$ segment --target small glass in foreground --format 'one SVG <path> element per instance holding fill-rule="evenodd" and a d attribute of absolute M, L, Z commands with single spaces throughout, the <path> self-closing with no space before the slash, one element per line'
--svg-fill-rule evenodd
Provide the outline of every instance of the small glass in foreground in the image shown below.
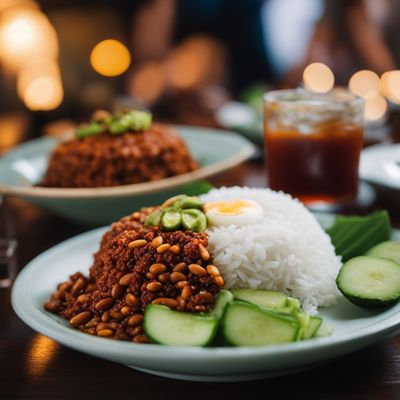
<path fill-rule="evenodd" d="M 264 98 L 264 124 L 265 146 L 269 186 L 274 190 L 281 190 L 291 194 L 307 204 L 320 202 L 329 203 L 337 203 L 356 198 L 358 189 L 358 165 L 363 142 L 363 100 L 344 90 L 337 89 L 325 94 L 313 93 L 298 89 L 267 92 Z"/>

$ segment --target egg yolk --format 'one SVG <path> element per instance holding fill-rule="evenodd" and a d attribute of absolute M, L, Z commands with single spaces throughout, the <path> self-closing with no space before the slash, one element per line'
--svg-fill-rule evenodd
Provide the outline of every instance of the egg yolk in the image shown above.
<path fill-rule="evenodd" d="M 233 200 L 231 201 L 225 201 L 213 202 L 205 204 L 204 207 L 205 211 L 216 210 L 221 214 L 230 215 L 235 215 L 240 214 L 247 208 L 251 207 L 250 203 L 244 200 Z"/>

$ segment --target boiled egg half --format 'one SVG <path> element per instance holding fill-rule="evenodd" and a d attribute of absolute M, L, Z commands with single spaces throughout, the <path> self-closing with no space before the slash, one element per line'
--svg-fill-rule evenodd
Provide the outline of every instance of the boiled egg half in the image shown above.
<path fill-rule="evenodd" d="M 223 226 L 236 225 L 241 226 L 254 223 L 260 220 L 263 216 L 263 209 L 257 202 L 247 199 L 238 199 L 234 200 L 218 201 L 206 203 L 203 207 L 209 223 L 212 226 Z"/>

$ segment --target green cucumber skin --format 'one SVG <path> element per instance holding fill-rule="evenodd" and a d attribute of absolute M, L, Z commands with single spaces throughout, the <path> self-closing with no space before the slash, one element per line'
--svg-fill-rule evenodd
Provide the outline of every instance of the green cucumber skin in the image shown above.
<path fill-rule="evenodd" d="M 305 337 L 306 330 L 309 324 L 310 318 L 311 317 L 307 314 L 300 312 L 298 312 L 294 314 L 294 315 L 299 323 L 300 327 L 298 334 L 297 340 L 300 341 Z"/>
<path fill-rule="evenodd" d="M 162 215 L 161 220 L 161 224 L 164 230 L 167 231 L 172 231 L 177 230 L 181 227 L 182 221 L 181 213 L 178 211 L 165 211 Z"/>
<path fill-rule="evenodd" d="M 191 230 L 195 232 L 199 232 L 204 231 L 207 227 L 207 220 L 206 216 L 203 211 L 196 209 L 185 209 L 183 210 L 182 211 L 182 224 L 185 229 Z M 189 220 L 188 222 L 188 218 L 189 216 Z"/>
<path fill-rule="evenodd" d="M 318 331 L 322 324 L 322 318 L 315 316 L 310 316 L 310 320 L 308 326 L 305 328 L 302 340 L 307 340 L 315 337 Z"/>
<path fill-rule="evenodd" d="M 390 307 L 397 303 L 400 299 L 398 298 L 391 300 L 379 300 L 365 299 L 361 299 L 358 297 L 347 294 L 346 294 L 341 291 L 344 296 L 353 304 L 366 309 L 381 309 Z"/>
<path fill-rule="evenodd" d="M 244 346 L 238 345 L 231 341 L 227 334 L 226 319 L 230 307 L 240 304 L 253 308 L 253 309 L 270 316 L 285 320 L 292 325 L 293 328 L 295 328 L 292 341 L 287 343 L 298 341 L 299 333 L 300 329 L 300 325 L 296 319 L 289 315 L 280 313 L 275 310 L 262 308 L 252 303 L 246 301 L 238 300 L 234 300 L 226 307 L 220 323 L 221 327 L 221 331 L 222 335 L 225 345 L 233 347 L 246 347 Z M 272 345 L 272 343 L 264 345 L 267 346 Z"/>
<path fill-rule="evenodd" d="M 199 318 L 208 322 L 213 325 L 212 329 L 210 333 L 209 339 L 200 345 L 188 345 L 195 347 L 206 347 L 212 343 L 217 333 L 218 327 L 218 322 L 216 318 L 212 316 L 204 314 L 200 314 L 195 316 L 195 318 Z M 145 315 L 143 324 L 143 328 L 145 333 L 153 343 L 163 345 L 167 345 L 152 335 L 149 331 L 151 330 L 148 325 L 148 320 Z M 153 304 L 149 304 L 146 308 L 146 312 L 151 312 L 152 308 L 164 309 L 169 311 L 173 311 L 165 306 Z M 194 315 L 187 313 L 190 315 Z"/>
<path fill-rule="evenodd" d="M 281 292 L 256 289 L 241 288 L 231 289 L 235 300 L 238 300 L 253 304 L 261 308 L 275 312 L 284 315 L 289 315 L 297 318 L 300 324 L 297 340 L 309 339 L 315 336 L 315 334 L 322 323 L 322 319 L 318 317 L 312 317 L 302 313 L 299 301 L 296 299 L 288 296 Z M 310 333 L 309 323 L 306 319 L 312 320 L 317 319 L 319 323 L 313 323 L 315 326 Z M 270 303 L 266 305 L 269 300 L 269 294 L 271 294 L 275 304 Z M 277 305 L 276 299 L 281 304 Z"/>
<path fill-rule="evenodd" d="M 300 302 L 296 299 L 288 296 L 282 292 L 269 290 L 260 289 L 240 288 L 236 288 L 231 290 L 235 300 L 239 300 L 254 304 L 262 308 L 270 309 L 284 314 L 293 314 L 301 311 Z M 276 304 L 279 302 L 280 304 Z"/>
<path fill-rule="evenodd" d="M 231 289 L 231 291 L 235 299 L 235 300 L 239 300 L 254 304 L 261 307 L 266 308 L 279 310 L 287 305 L 287 297 L 284 293 L 276 291 L 270 291 L 258 289 L 241 288 Z M 283 303 L 280 305 L 276 305 L 277 301 Z"/>
<path fill-rule="evenodd" d="M 336 284 L 339 290 L 343 295 L 346 298 L 352 303 L 360 307 L 370 309 L 377 309 L 389 307 L 397 303 L 400 299 L 400 287 L 399 289 L 399 293 L 395 295 L 391 298 L 379 298 L 378 296 L 375 298 L 366 298 L 359 295 L 353 295 L 347 291 L 343 290 L 341 281 L 344 269 L 346 268 L 347 262 L 341 267 L 338 275 L 336 279 Z M 353 258 L 347 261 L 349 262 L 356 260 L 362 261 L 363 258 L 374 259 L 381 262 L 382 258 L 381 257 L 363 256 L 359 256 Z M 385 261 L 398 265 L 400 270 L 400 265 L 393 261 L 388 259 Z"/>
<path fill-rule="evenodd" d="M 232 293 L 229 291 L 225 289 L 221 289 L 218 294 L 213 308 L 209 313 L 210 315 L 216 317 L 220 321 L 224 314 L 228 304 L 233 301 L 234 297 Z"/>

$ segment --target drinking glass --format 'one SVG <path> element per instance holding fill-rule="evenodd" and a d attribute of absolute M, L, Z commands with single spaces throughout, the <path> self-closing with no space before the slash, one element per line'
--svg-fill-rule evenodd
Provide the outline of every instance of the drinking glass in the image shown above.
<path fill-rule="evenodd" d="M 343 89 L 336 89 L 324 94 L 314 93 L 299 89 L 281 90 L 267 92 L 264 96 L 264 131 L 267 172 L 270 187 L 275 190 L 281 190 L 290 194 L 307 204 L 322 203 L 333 204 L 356 198 L 358 189 L 358 170 L 360 154 L 363 142 L 363 100 Z"/>

